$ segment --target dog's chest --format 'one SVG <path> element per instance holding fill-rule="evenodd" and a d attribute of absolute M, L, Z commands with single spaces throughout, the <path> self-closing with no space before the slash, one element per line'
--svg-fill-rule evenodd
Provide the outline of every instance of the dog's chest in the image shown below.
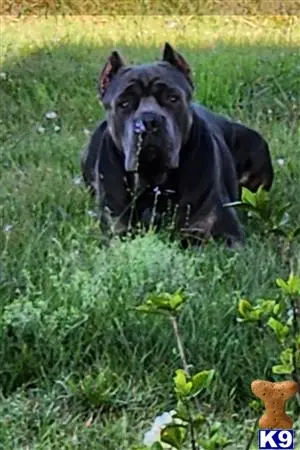
<path fill-rule="evenodd" d="M 147 227 L 150 225 L 160 226 L 164 224 L 165 225 L 175 220 L 177 209 L 178 211 L 178 203 L 179 199 L 177 190 L 170 184 L 163 187 L 147 188 L 145 192 L 137 199 L 136 206 L 137 220 Z"/>
<path fill-rule="evenodd" d="M 134 177 L 130 176 L 127 177 L 127 189 L 130 194 L 128 200 L 134 212 L 133 219 L 136 224 L 139 223 L 147 228 L 151 225 L 154 225 L 158 228 L 167 226 L 175 221 L 179 208 L 179 202 L 178 179 L 179 176 L 178 171 L 172 171 L 163 185 L 158 186 L 148 185 L 141 180 L 136 184 Z"/>

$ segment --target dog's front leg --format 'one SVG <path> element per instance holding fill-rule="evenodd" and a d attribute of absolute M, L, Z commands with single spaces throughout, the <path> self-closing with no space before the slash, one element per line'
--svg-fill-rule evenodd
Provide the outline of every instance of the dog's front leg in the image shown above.
<path fill-rule="evenodd" d="M 205 166 L 198 165 L 198 169 L 200 176 L 198 177 L 192 171 L 195 170 L 197 158 L 187 168 L 185 174 L 182 170 L 181 195 L 180 216 L 179 220 L 180 226 L 184 233 L 192 234 L 200 238 L 219 237 L 225 239 L 229 247 L 237 247 L 242 245 L 244 241 L 244 233 L 236 212 L 232 207 L 226 207 L 223 205 L 236 200 L 236 176 L 230 164 L 224 166 L 222 158 L 219 155 L 218 147 L 211 145 L 209 153 L 206 153 L 207 157 Z M 185 220 L 185 212 L 188 208 L 190 212 L 188 221 Z M 233 182 L 228 184 L 227 177 Z M 207 142 L 214 144 L 212 140 Z M 204 166 L 206 170 L 202 170 Z"/>
<path fill-rule="evenodd" d="M 220 204 L 218 214 L 213 229 L 213 234 L 216 236 L 222 236 L 226 239 L 226 243 L 228 247 L 234 249 L 239 248 L 243 246 L 245 242 L 245 237 L 243 228 L 238 218 L 236 210 L 232 207 L 228 207 L 224 204 Z"/>
<path fill-rule="evenodd" d="M 190 237 L 194 241 L 202 242 L 210 238 L 221 238 L 225 239 L 227 246 L 231 248 L 238 248 L 242 246 L 244 242 L 244 233 L 234 209 L 224 207 L 215 192 L 211 192 L 202 206 L 199 210 L 195 209 L 194 214 L 192 214 L 188 223 L 186 222 L 181 229 L 184 237 Z"/>
<path fill-rule="evenodd" d="M 108 186 L 108 182 L 104 182 L 104 176 L 100 172 L 98 180 L 96 194 L 96 201 L 98 209 L 100 225 L 101 229 L 107 234 L 111 236 L 121 236 L 125 234 L 130 230 L 134 219 L 129 197 L 125 194 L 127 194 L 125 185 L 115 186 Z"/>
<path fill-rule="evenodd" d="M 129 231 L 134 220 L 133 210 L 134 204 L 125 171 L 124 170 L 121 157 L 111 149 L 104 149 L 97 162 L 96 169 L 97 176 L 96 189 L 96 200 L 99 213 L 100 225 L 104 232 L 112 236 L 116 235 L 120 236 L 125 234 Z"/>

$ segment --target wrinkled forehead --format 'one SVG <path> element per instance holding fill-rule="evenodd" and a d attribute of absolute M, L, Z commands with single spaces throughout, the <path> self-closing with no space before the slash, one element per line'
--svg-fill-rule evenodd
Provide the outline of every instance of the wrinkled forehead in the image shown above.
<path fill-rule="evenodd" d="M 113 79 L 108 92 L 108 96 L 107 100 L 110 101 L 112 96 L 115 98 L 120 95 L 130 87 L 138 88 L 141 93 L 145 95 L 151 95 L 151 90 L 157 85 L 164 85 L 171 89 L 179 89 L 185 92 L 189 98 L 191 95 L 192 89 L 184 75 L 179 70 L 164 62 L 157 62 L 159 63 L 148 64 L 144 64 L 136 66 L 127 66 L 121 69 L 115 78 Z"/>

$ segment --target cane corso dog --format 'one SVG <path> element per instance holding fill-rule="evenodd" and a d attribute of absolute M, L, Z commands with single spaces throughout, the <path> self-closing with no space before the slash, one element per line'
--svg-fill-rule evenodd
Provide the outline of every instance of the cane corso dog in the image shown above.
<path fill-rule="evenodd" d="M 112 52 L 100 74 L 99 83 L 99 95 L 106 112 L 106 119 L 101 122 L 92 135 L 89 144 L 82 157 L 81 164 L 84 181 L 96 196 L 100 214 L 100 222 L 109 232 L 121 234 L 135 227 L 139 224 L 161 226 L 165 217 L 172 217 L 171 223 L 174 229 L 198 238 L 208 237 L 224 239 L 230 248 L 239 247 L 245 242 L 244 232 L 236 211 L 230 204 L 238 200 L 240 185 L 245 186 L 254 191 L 261 185 L 269 189 L 274 178 L 268 146 L 264 139 L 254 130 L 215 114 L 204 107 L 192 102 L 194 86 L 190 67 L 183 57 L 166 42 L 161 60 L 150 64 L 126 65 L 117 51 Z"/>

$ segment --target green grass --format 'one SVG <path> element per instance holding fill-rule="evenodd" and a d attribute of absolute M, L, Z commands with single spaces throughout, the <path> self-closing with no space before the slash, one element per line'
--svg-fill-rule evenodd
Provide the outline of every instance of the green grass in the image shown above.
<path fill-rule="evenodd" d="M 139 317 L 130 308 L 140 303 L 148 292 L 157 289 L 173 291 L 180 287 L 189 295 L 190 301 L 184 310 L 180 324 L 188 357 L 197 370 L 216 368 L 217 375 L 211 391 L 201 400 L 210 412 L 220 418 L 229 432 L 241 440 L 231 448 L 244 449 L 247 436 L 245 420 L 254 421 L 247 404 L 251 400 L 250 383 L 254 378 L 270 378 L 278 347 L 268 335 L 259 335 L 255 328 L 242 326 L 235 321 L 238 300 L 242 295 L 251 299 L 276 295 L 275 278 L 289 274 L 273 237 L 263 238 L 257 230 L 247 226 L 248 244 L 243 252 L 233 255 L 219 245 L 211 245 L 203 252 L 183 251 L 163 237 L 150 235 L 122 243 L 116 242 L 108 249 L 99 248 L 98 226 L 91 212 L 94 206 L 83 186 L 76 183 L 79 172 L 79 153 L 88 140 L 83 130 L 92 130 L 104 114 L 95 95 L 98 72 L 112 48 L 117 47 L 129 62 L 149 61 L 158 57 L 165 39 L 175 44 L 192 64 L 197 86 L 195 98 L 215 110 L 229 115 L 259 129 L 269 141 L 275 168 L 275 181 L 271 196 L 274 202 L 291 201 L 290 220 L 296 224 L 300 221 L 299 177 L 300 157 L 299 21 L 294 18 L 287 19 L 166 17 L 75 18 L 2 20 L 1 95 L 1 154 L 0 209 L 1 213 L 0 308 L 0 383 L 2 394 L 0 405 L 0 448 L 6 449 L 127 449 L 139 441 L 155 415 L 167 408 L 174 408 L 172 377 L 175 369 L 181 366 L 172 331 L 163 319 Z M 295 243 L 293 256 L 296 266 L 300 263 L 300 244 Z M 57 111 L 57 120 L 44 118 L 48 111 Z M 89 373 L 95 386 L 87 385 Z M 278 158 L 285 159 L 282 167 L 277 162 Z"/>

